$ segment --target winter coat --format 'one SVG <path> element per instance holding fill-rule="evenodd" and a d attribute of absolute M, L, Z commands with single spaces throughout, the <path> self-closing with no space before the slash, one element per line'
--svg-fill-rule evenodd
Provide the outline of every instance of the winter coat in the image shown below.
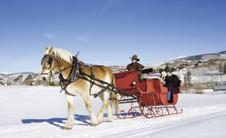
<path fill-rule="evenodd" d="M 173 92 L 174 93 L 179 92 L 179 89 L 181 81 L 179 79 L 176 75 L 172 75 L 170 76 L 166 76 L 165 80 L 165 84 L 169 91 Z"/>
<path fill-rule="evenodd" d="M 137 71 L 141 72 L 144 67 L 144 66 L 139 63 L 132 63 L 128 65 L 127 66 L 127 70 L 130 71 Z"/>

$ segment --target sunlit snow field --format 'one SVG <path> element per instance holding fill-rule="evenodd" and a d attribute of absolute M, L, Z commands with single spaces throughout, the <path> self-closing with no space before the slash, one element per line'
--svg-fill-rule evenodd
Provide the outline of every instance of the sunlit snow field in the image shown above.
<path fill-rule="evenodd" d="M 45 137 L 85 137 L 89 138 L 91 137 L 95 138 L 102 137 L 134 137 L 138 138 L 142 137 L 159 138 L 173 138 L 178 137 L 189 138 L 193 137 L 202 138 L 226 138 L 226 94 L 179 94 L 179 101 L 177 107 L 184 110 L 182 114 L 157 118 L 147 119 L 141 116 L 136 118 L 120 120 L 115 117 L 114 121 L 112 123 L 104 122 L 96 127 L 90 126 L 90 119 L 87 112 L 81 97 L 75 97 L 74 117 L 75 121 L 74 126 L 72 130 L 63 130 L 62 127 L 66 121 L 67 113 L 67 107 L 64 92 L 60 93 L 60 87 L 48 87 L 40 86 L 36 87 L 20 86 L 12 86 L 8 87 L 0 87 L 0 137 L 7 138 L 13 138 L 18 137 L 22 138 Z M 93 104 L 96 111 L 100 108 L 101 104 L 99 99 L 92 98 Z"/>

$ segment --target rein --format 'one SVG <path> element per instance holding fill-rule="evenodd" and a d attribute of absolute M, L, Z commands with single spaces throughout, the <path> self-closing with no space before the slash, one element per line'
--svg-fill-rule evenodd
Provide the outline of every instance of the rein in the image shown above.
<path fill-rule="evenodd" d="M 62 69 L 60 69 L 56 72 L 54 73 L 52 73 L 52 69 L 53 70 L 57 67 L 59 68 L 60 64 L 59 66 L 59 62 L 54 58 L 56 57 L 46 54 L 45 54 L 41 61 L 41 64 L 42 66 L 47 57 L 49 57 L 48 61 L 46 62 L 49 64 L 49 68 L 46 69 L 50 70 L 50 74 L 52 75 L 56 75 L 61 73 L 61 72 L 66 70 L 72 67 L 76 64 L 79 64 L 77 62 L 75 63 L 74 64 L 74 60 L 77 60 L 78 62 L 77 56 L 76 54 L 76 57 L 73 57 L 73 61 L 72 65 L 69 66 Z M 57 66 L 54 67 L 55 68 L 51 69 L 52 63 L 53 60 L 57 62 Z M 45 75 L 49 75 L 49 73 L 41 73 L 42 76 L 42 74 Z M 44 67 L 43 69 L 45 69 Z"/>
<path fill-rule="evenodd" d="M 109 90 L 116 93 L 116 94 L 119 93 L 120 95 L 129 96 L 134 98 L 136 99 L 138 98 L 133 95 L 126 94 L 126 93 L 121 90 L 116 88 L 113 84 L 108 83 L 102 80 L 96 78 L 92 78 L 94 80 L 91 80 L 91 79 L 92 76 L 87 74 L 83 72 L 81 72 L 78 74 L 78 78 L 84 79 L 85 80 L 91 83 L 93 83 L 93 85 L 95 85 L 99 87 L 103 88 L 98 94 L 94 94 L 95 99 L 98 95 L 99 95 L 106 90 Z M 99 82 L 101 84 L 99 84 L 95 82 Z M 103 85 L 107 85 L 108 86 L 103 86 Z"/>
<path fill-rule="evenodd" d="M 71 95 L 68 91 L 67 93 L 66 87 L 70 84 L 78 79 L 82 79 L 88 81 L 90 84 L 90 88 L 89 90 L 91 95 L 91 89 L 93 85 L 95 85 L 101 88 L 102 88 L 102 90 L 96 94 L 94 94 L 94 96 L 95 98 L 106 90 L 109 90 L 117 94 L 118 93 L 122 95 L 129 96 L 136 98 L 135 96 L 125 94 L 125 93 L 118 89 L 113 85 L 113 83 L 111 84 L 99 79 L 95 78 L 92 71 L 92 67 L 90 65 L 91 75 L 86 74 L 85 72 L 81 71 L 80 66 L 80 62 L 78 62 L 78 59 L 76 54 L 75 58 L 73 55 L 73 61 L 72 65 L 69 66 L 64 68 L 65 69 L 58 70 L 57 72 L 53 73 L 50 71 L 50 75 L 52 76 L 58 74 L 59 74 L 60 84 L 61 88 L 61 92 L 63 89 L 67 94 Z M 43 64 L 47 57 L 49 57 L 48 61 L 47 61 L 49 65 L 49 70 L 50 70 L 56 69 L 55 68 L 60 66 L 58 62 L 55 58 L 54 56 L 46 55 L 43 56 L 41 64 L 43 65 Z M 68 78 L 66 79 L 64 79 L 61 73 L 61 72 L 66 70 L 70 68 L 72 67 L 72 69 Z M 52 69 L 51 69 L 52 63 L 53 59 L 54 60 L 57 62 L 57 66 L 56 66 Z M 44 74 L 48 74 L 49 76 L 49 73 L 41 73 Z M 104 86 L 105 85 L 107 86 Z"/>

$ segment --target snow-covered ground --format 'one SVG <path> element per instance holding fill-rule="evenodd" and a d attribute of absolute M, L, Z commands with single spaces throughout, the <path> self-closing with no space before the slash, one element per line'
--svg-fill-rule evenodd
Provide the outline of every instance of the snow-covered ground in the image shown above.
<path fill-rule="evenodd" d="M 183 114 L 150 119 L 147 119 L 143 117 L 139 117 L 131 119 L 126 119 L 122 120 L 115 118 L 113 123 L 105 122 L 95 127 L 89 125 L 90 120 L 82 100 L 81 97 L 75 97 L 75 123 L 72 130 L 63 130 L 62 127 L 66 121 L 67 111 L 66 101 L 63 93 L 60 93 L 60 87 L 42 87 L 14 86 L 12 87 L 0 87 L 0 137 L 7 138 L 14 138 L 18 137 L 23 138 L 46 138 L 69 137 L 78 138 L 82 137 L 93 138 L 105 137 L 112 138 L 124 137 L 147 138 L 176 138 L 189 138 L 193 137 L 198 138 L 226 138 L 226 94 L 218 94 L 214 95 L 208 94 L 199 95 L 191 94 L 180 94 L 180 98 L 177 107 L 184 110 Z M 100 107 L 100 99 L 93 99 L 95 111 Z"/>

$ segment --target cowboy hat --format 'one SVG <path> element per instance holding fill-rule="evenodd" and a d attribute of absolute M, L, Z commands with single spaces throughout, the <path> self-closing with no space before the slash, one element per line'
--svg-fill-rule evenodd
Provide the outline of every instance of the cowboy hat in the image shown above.
<path fill-rule="evenodd" d="M 129 59 L 140 61 L 138 60 L 140 60 L 136 54 L 134 55 Z"/>

